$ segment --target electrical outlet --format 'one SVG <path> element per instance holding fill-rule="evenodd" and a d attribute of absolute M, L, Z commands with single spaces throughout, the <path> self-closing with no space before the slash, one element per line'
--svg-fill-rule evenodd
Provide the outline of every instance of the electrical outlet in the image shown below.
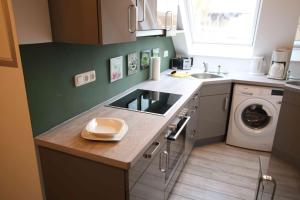
<path fill-rule="evenodd" d="M 95 70 L 91 71 L 90 72 L 89 77 L 91 82 L 96 80 L 96 74 Z"/>
<path fill-rule="evenodd" d="M 96 80 L 96 75 L 95 70 L 91 70 L 93 71 L 90 71 L 83 73 L 75 75 L 74 80 L 76 88 L 77 87 L 81 86 L 94 81 Z"/>
<path fill-rule="evenodd" d="M 164 57 L 168 57 L 168 50 L 165 50 L 164 53 Z"/>

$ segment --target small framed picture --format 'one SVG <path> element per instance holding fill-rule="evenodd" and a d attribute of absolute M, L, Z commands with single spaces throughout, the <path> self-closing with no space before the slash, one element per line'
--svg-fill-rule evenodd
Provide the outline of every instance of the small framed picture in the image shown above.
<path fill-rule="evenodd" d="M 138 69 L 138 56 L 137 52 L 132 53 L 128 54 L 127 59 L 128 57 L 128 75 L 131 75 L 137 73 Z"/>
<path fill-rule="evenodd" d="M 118 56 L 120 57 L 111 58 L 110 61 L 110 82 L 113 82 L 119 80 L 123 78 L 123 56 Z"/>
<path fill-rule="evenodd" d="M 158 48 L 154 48 L 156 49 L 152 49 L 152 56 L 155 57 L 159 57 L 160 49 Z"/>
<path fill-rule="evenodd" d="M 141 69 L 146 69 L 150 67 L 150 63 L 151 51 L 149 50 L 145 50 L 141 52 Z"/>

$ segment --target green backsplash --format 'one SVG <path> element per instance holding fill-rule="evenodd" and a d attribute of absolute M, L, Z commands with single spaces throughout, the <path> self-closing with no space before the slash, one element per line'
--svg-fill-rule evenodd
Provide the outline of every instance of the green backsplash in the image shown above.
<path fill-rule="evenodd" d="M 55 43 L 21 45 L 20 48 L 27 93 L 33 132 L 35 136 L 75 116 L 84 111 L 85 111 L 144 80 L 148 79 L 149 70 L 139 70 L 139 72 L 130 76 L 127 75 L 127 54 L 155 48 L 160 48 L 160 55 L 162 58 L 162 71 L 168 68 L 170 58 L 175 56 L 175 50 L 171 38 L 159 37 L 146 37 L 139 38 L 136 42 L 101 46 L 99 45 L 86 45 Z M 109 75 L 109 59 L 118 56 L 123 56 L 124 68 L 123 79 L 110 84 Z M 77 88 L 74 85 L 74 75 L 85 72 L 91 70 L 96 70 L 96 81 Z M 165 58 L 162 57 L 164 49 L 169 51 L 169 56 Z"/>

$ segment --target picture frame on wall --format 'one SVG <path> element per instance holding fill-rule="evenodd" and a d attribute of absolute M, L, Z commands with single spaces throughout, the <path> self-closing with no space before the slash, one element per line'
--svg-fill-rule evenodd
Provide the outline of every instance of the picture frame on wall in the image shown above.
<path fill-rule="evenodd" d="M 132 75 L 138 72 L 138 56 L 137 52 L 132 53 L 128 54 L 127 59 L 127 70 L 128 68 L 127 73 L 128 75 Z"/>
<path fill-rule="evenodd" d="M 151 66 L 150 65 L 151 51 L 149 50 L 145 50 L 141 52 L 141 59 L 140 63 L 141 61 L 140 65 L 142 70 L 147 69 Z"/>
<path fill-rule="evenodd" d="M 111 83 L 121 79 L 123 78 L 123 56 L 118 56 L 120 57 L 115 57 L 110 59 L 110 81 Z"/>

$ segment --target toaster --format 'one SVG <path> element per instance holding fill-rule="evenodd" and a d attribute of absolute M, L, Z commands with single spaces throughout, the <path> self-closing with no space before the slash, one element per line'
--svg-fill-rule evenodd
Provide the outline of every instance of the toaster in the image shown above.
<path fill-rule="evenodd" d="M 177 58 L 172 58 L 171 61 L 171 68 L 174 68 L 184 70 L 190 70 L 193 65 L 193 58 L 191 57 L 181 57 Z"/>

